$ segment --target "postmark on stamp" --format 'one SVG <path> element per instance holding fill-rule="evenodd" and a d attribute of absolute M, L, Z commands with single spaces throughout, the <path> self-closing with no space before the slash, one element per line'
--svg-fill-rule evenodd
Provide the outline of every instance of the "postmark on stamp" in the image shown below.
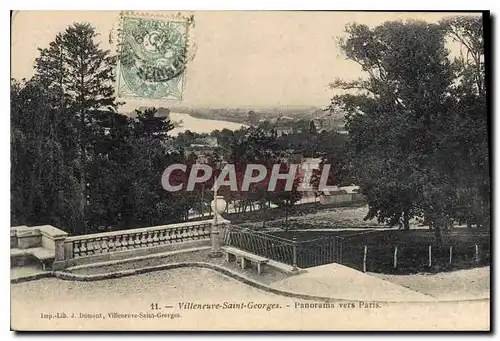
<path fill-rule="evenodd" d="M 121 39 L 118 52 L 119 61 L 118 66 L 117 89 L 118 97 L 128 97 L 149 99 L 176 100 L 182 100 L 182 95 L 185 79 L 185 72 L 188 59 L 188 30 L 192 19 L 185 19 L 179 16 L 173 19 L 162 17 L 146 17 L 124 14 L 122 19 Z"/>

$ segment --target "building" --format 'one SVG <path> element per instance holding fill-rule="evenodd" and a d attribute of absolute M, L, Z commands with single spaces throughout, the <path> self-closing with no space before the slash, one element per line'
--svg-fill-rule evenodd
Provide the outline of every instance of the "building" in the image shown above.
<path fill-rule="evenodd" d="M 321 158 L 302 158 L 298 171 L 298 172 L 303 178 L 301 185 L 301 188 L 305 191 L 301 193 L 303 198 L 311 198 L 316 197 L 317 192 L 312 183 L 310 182 L 312 181 L 314 172 L 319 172 L 321 169 Z"/>
<path fill-rule="evenodd" d="M 282 116 L 277 119 L 274 128 L 276 131 L 278 137 L 279 137 L 293 133 L 293 125 L 294 119 L 286 116 Z"/>

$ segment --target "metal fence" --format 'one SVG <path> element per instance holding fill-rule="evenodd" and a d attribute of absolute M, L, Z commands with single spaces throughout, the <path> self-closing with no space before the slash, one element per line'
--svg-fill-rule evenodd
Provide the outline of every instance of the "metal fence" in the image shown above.
<path fill-rule="evenodd" d="M 297 243 L 297 263 L 299 268 L 305 268 L 323 265 L 333 263 L 342 263 L 342 244 L 343 238 L 336 236 L 332 236 L 330 237 L 326 237 L 304 241 Z"/>
<path fill-rule="evenodd" d="M 294 242 L 290 240 L 278 237 L 268 234 L 245 228 L 241 228 L 234 226 L 229 226 L 224 234 L 224 244 L 264 257 L 284 263 L 294 265 Z"/>
<path fill-rule="evenodd" d="M 278 237 L 270 234 L 257 231 L 251 229 L 234 226 L 228 226 L 224 231 L 222 236 L 224 244 L 230 246 L 267 258 L 296 267 L 304 268 L 322 265 L 336 262 L 341 263 L 342 259 L 342 238 L 338 237 L 328 237 L 298 242 L 294 237 L 292 240 Z"/>
<path fill-rule="evenodd" d="M 349 244 L 344 246 L 343 253 L 343 265 L 365 272 L 370 272 L 392 274 L 406 274 L 422 272 L 437 272 L 473 268 L 479 266 L 485 266 L 490 264 L 490 247 L 489 243 L 480 243 L 476 244 L 463 242 L 465 243 L 450 243 L 446 245 L 432 245 L 420 243 L 404 243 L 368 245 L 357 244 Z"/>

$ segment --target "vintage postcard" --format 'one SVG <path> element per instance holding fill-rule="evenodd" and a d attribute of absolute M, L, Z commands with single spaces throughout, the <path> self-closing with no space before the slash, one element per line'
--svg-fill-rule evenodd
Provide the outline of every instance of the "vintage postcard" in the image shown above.
<path fill-rule="evenodd" d="M 491 195 L 487 82 L 491 45 L 489 12 L 187 11 L 12 11 L 11 16 L 11 183 L 10 271 L 12 331 L 209 331 L 429 331 L 490 331 Z"/>

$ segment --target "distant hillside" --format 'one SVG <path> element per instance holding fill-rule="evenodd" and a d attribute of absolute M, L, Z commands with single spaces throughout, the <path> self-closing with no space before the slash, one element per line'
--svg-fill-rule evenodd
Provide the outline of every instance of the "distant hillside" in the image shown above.
<path fill-rule="evenodd" d="M 305 107 L 269 108 L 265 109 L 257 108 L 252 110 L 251 108 L 193 108 L 171 107 L 172 112 L 186 113 L 194 117 L 213 120 L 222 120 L 250 125 L 252 120 L 257 121 L 264 119 L 270 119 L 287 116 L 296 120 L 307 120 L 323 118 L 331 118 L 336 120 L 344 118 L 337 115 L 332 115 L 326 111 L 318 107 Z M 249 112 L 253 112 L 252 116 Z"/>
<path fill-rule="evenodd" d="M 255 125 L 264 120 L 275 121 L 279 118 L 287 118 L 292 121 L 309 120 L 319 120 L 323 121 L 325 125 L 334 129 L 343 129 L 345 122 L 344 114 L 338 113 L 331 113 L 318 107 L 296 107 L 274 108 L 257 108 L 252 110 L 251 108 L 191 108 L 174 106 L 170 108 L 159 107 L 157 116 L 163 117 L 168 116 L 172 113 L 188 114 L 192 117 L 201 119 L 223 121 L 247 125 Z M 147 109 L 145 107 L 140 107 L 139 110 Z"/>
<path fill-rule="evenodd" d="M 170 113 L 172 110 L 168 108 L 160 107 L 156 109 L 158 110 L 156 114 L 157 117 L 168 117 Z M 150 107 L 140 107 L 136 110 L 142 111 L 149 108 Z M 135 116 L 135 112 L 133 112 L 128 116 Z"/>

